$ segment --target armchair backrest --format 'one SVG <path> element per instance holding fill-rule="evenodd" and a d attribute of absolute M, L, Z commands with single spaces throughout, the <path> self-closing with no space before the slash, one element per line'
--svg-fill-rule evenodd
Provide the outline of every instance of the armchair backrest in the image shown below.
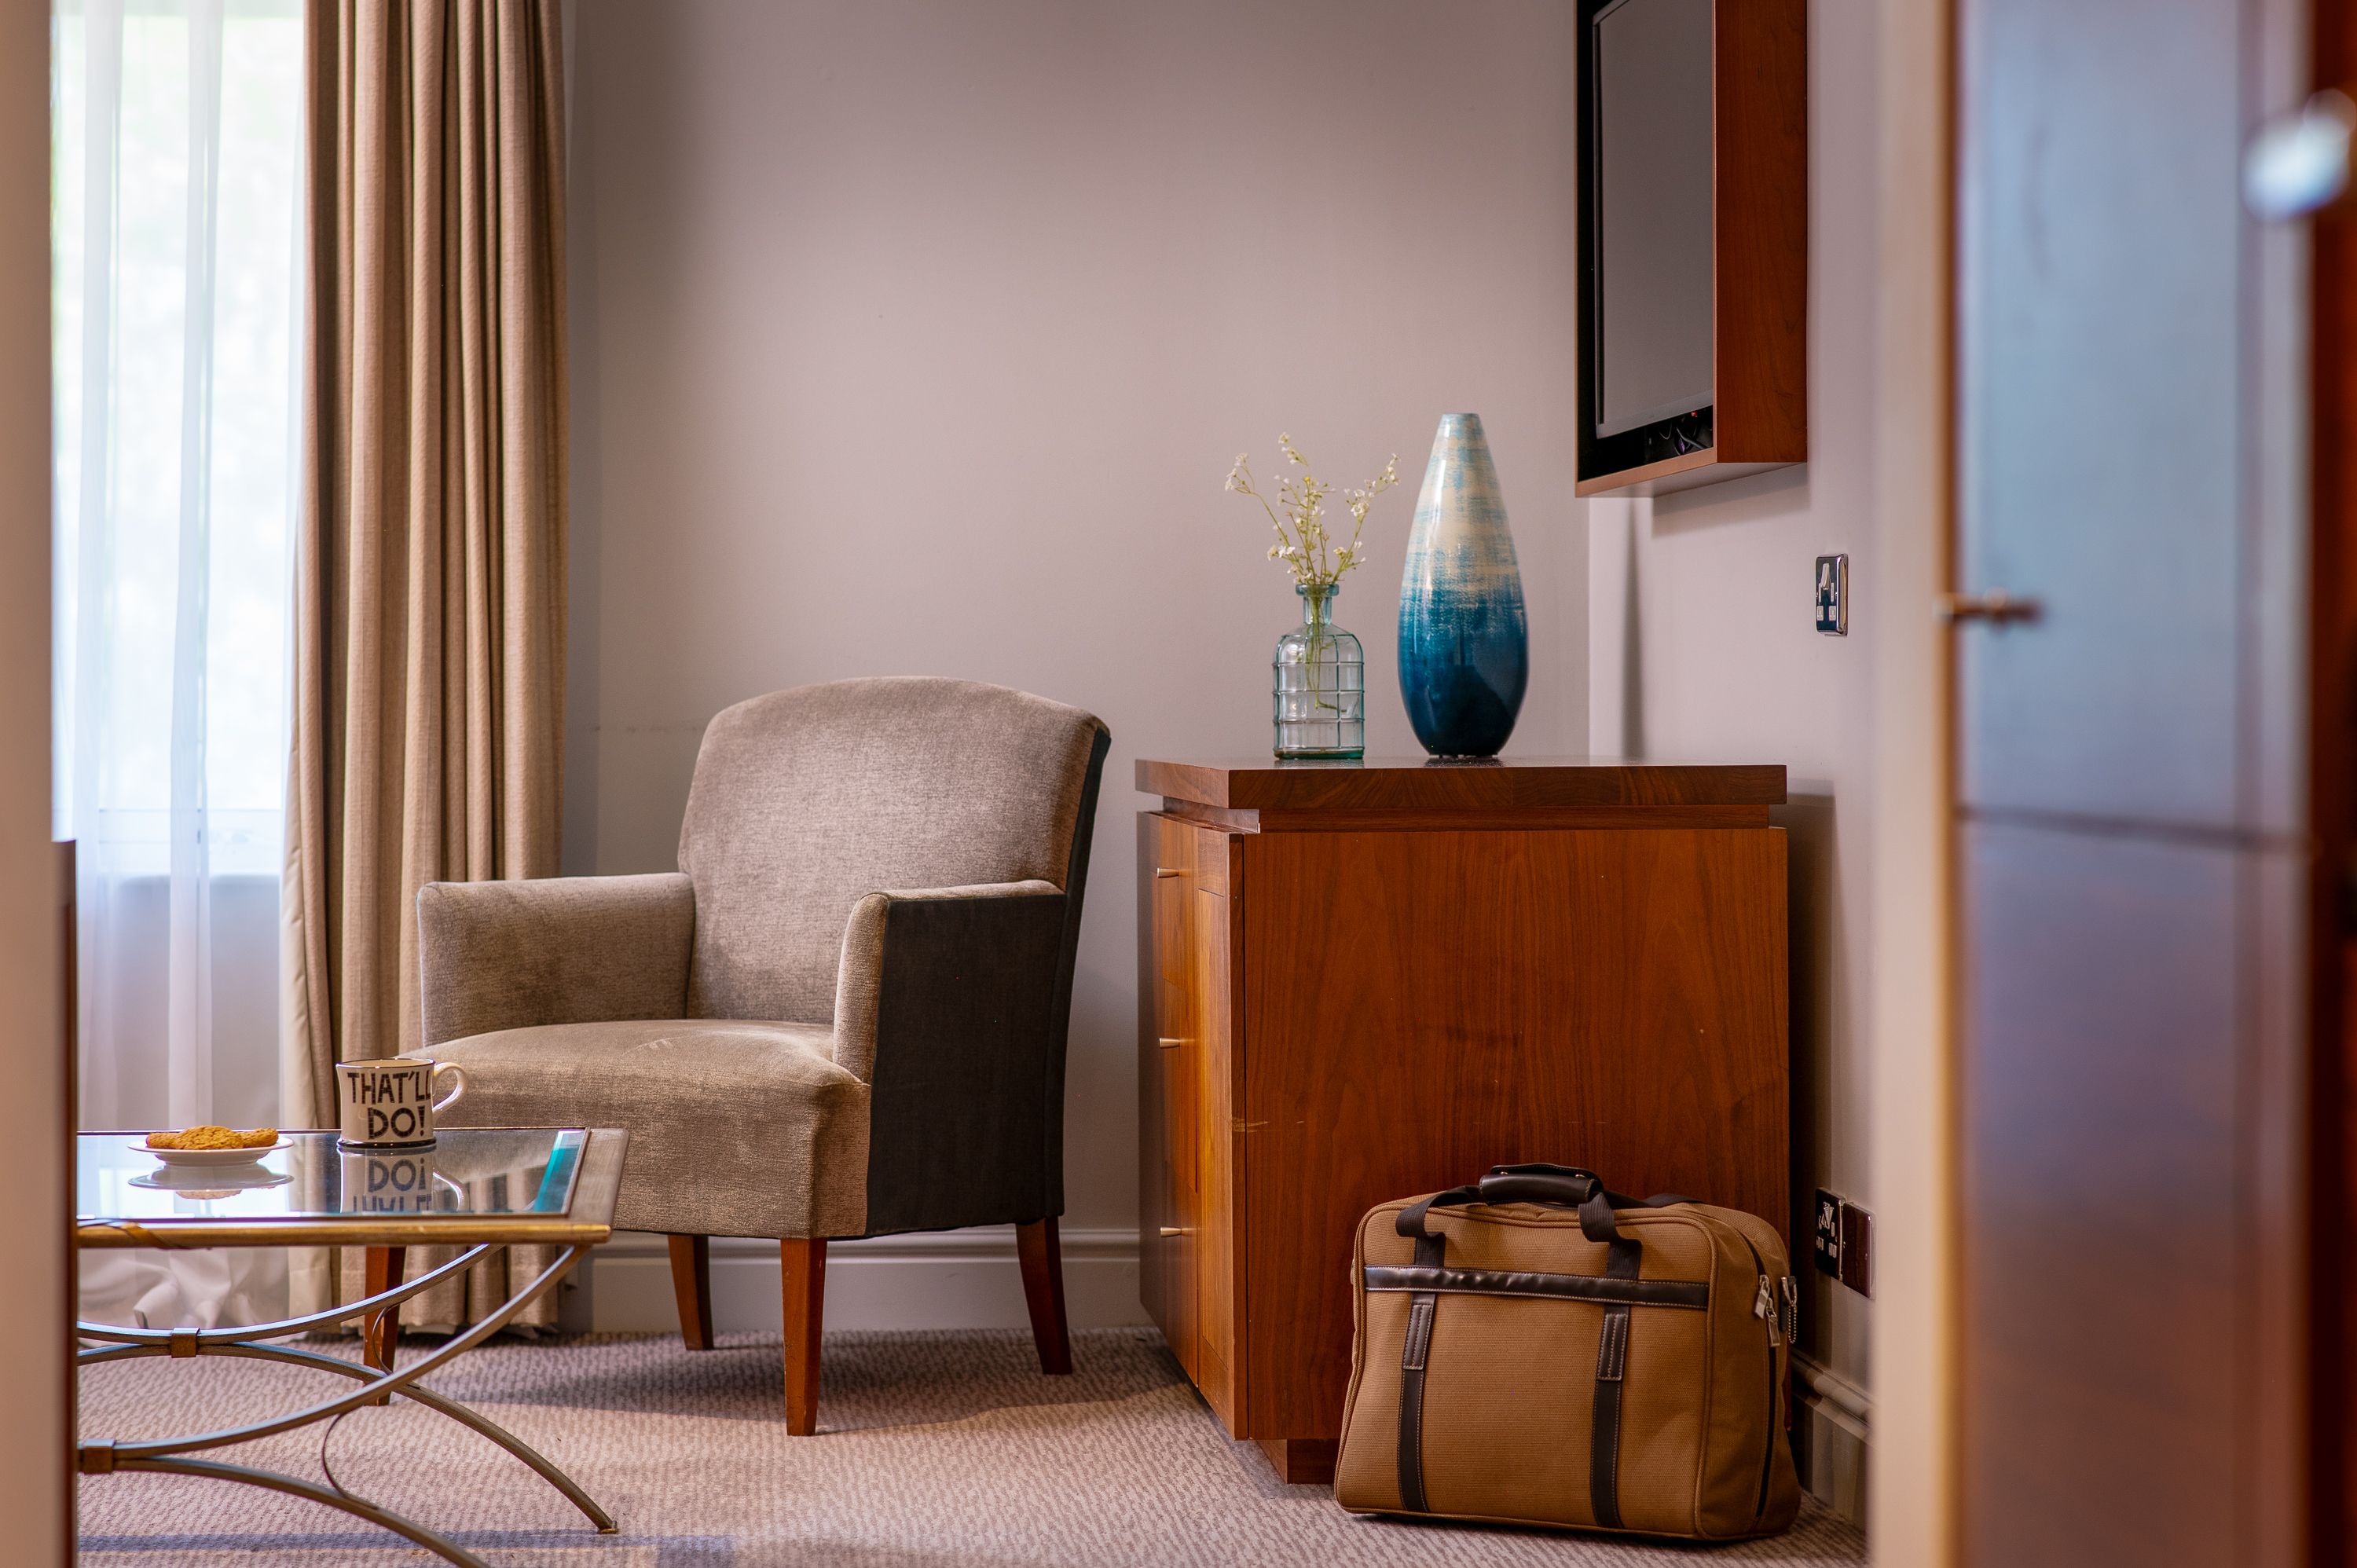
<path fill-rule="evenodd" d="M 832 1023 L 841 946 L 851 907 L 866 893 L 1040 879 L 1068 890 L 1085 869 L 1086 831 L 1105 728 L 1087 712 L 1006 688 L 944 678 L 871 678 L 802 687 L 751 699 L 719 713 L 703 737 L 682 830 L 678 865 L 694 884 L 694 936 L 687 1008 L 693 1016 Z"/>

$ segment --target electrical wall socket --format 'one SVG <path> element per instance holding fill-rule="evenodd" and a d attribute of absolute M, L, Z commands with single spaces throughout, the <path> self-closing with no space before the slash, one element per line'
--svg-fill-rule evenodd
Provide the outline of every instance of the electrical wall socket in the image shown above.
<path fill-rule="evenodd" d="M 1814 1196 L 1814 1217 L 1813 1230 L 1813 1254 L 1816 1271 L 1830 1277 L 1839 1278 L 1841 1240 L 1840 1214 L 1842 1203 L 1836 1196 L 1824 1189 L 1817 1189 Z"/>
<path fill-rule="evenodd" d="M 1813 1257 L 1817 1272 L 1837 1280 L 1862 1295 L 1871 1297 L 1871 1213 L 1826 1189 L 1815 1190 L 1812 1242 Z"/>

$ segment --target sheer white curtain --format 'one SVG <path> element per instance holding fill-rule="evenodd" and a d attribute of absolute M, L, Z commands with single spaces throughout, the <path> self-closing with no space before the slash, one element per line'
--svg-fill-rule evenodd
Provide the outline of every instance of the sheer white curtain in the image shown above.
<path fill-rule="evenodd" d="M 96 1128 L 277 1121 L 277 903 L 288 706 L 290 533 L 298 387 L 302 36 L 296 0 L 57 0 L 53 14 L 57 833 L 78 843 L 80 1075 L 82 1125 Z M 84 1277 L 85 1311 L 123 1320 L 206 1324 L 274 1307 L 284 1293 L 283 1262 L 273 1254 L 94 1254 Z"/>

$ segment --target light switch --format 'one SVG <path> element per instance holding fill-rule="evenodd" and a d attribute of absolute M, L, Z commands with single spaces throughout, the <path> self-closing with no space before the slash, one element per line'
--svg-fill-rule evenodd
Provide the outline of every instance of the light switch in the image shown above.
<path fill-rule="evenodd" d="M 1846 636 L 1846 554 L 1834 554 L 1815 557 L 1814 606 L 1815 629 L 1825 635 Z"/>

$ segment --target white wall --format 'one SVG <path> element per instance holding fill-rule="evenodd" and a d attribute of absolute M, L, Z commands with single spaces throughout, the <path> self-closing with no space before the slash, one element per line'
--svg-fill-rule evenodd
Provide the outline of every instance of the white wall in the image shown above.
<path fill-rule="evenodd" d="M 1792 802 L 1775 815 L 1791 835 L 1795 1240 L 1805 1248 L 1810 1190 L 1821 1185 L 1874 1208 L 1868 1158 L 1872 1042 L 1868 1036 L 1876 930 L 1871 894 L 1875 811 L 1875 671 L 1886 607 L 1877 600 L 1878 299 L 1880 284 L 1878 9 L 1840 0 L 1814 0 L 1810 15 L 1809 461 L 1807 465 L 1658 499 L 1589 502 L 1591 741 L 1595 750 L 1683 760 L 1784 762 Z M 1803 1256 L 1804 1348 L 1852 1391 L 1869 1385 L 1867 1333 L 1871 1304 L 1811 1271 Z M 1849 635 L 1829 638 L 1813 630 L 1813 560 L 1833 553 L 1850 555 Z"/>
<path fill-rule="evenodd" d="M 1270 645 L 1298 612 L 1257 510 L 1220 489 L 1237 450 L 1268 466 L 1282 428 L 1340 481 L 1359 483 L 1396 449 L 1409 482 L 1375 511 L 1368 565 L 1346 585 L 1338 614 L 1367 643 L 1372 752 L 1414 751 L 1393 676 L 1396 596 L 1414 487 L 1443 411 L 1484 414 L 1514 523 L 1530 604 L 1535 675 L 1512 749 L 1533 755 L 1586 749 L 1586 547 L 1571 482 L 1574 201 L 1570 7 L 1545 0 L 1102 5 L 1101 0 L 836 4 L 583 1 L 575 19 L 571 256 L 576 458 L 565 865 L 574 873 L 667 869 L 700 731 L 729 702 L 799 682 L 871 673 L 941 672 L 1007 683 L 1092 708 L 1113 730 L 1071 1024 L 1067 1171 L 1078 1312 L 1132 1312 L 1135 1205 L 1133 761 L 1141 755 L 1250 755 L 1266 747 Z M 1000 1290 L 896 1253 L 900 1279 L 865 1308 L 830 1284 L 831 1320 L 996 1320 L 1014 1311 L 1010 1261 Z M 624 1251 L 598 1271 L 599 1319 L 670 1321 L 657 1258 Z M 776 1311 L 741 1252 L 744 1309 Z"/>

